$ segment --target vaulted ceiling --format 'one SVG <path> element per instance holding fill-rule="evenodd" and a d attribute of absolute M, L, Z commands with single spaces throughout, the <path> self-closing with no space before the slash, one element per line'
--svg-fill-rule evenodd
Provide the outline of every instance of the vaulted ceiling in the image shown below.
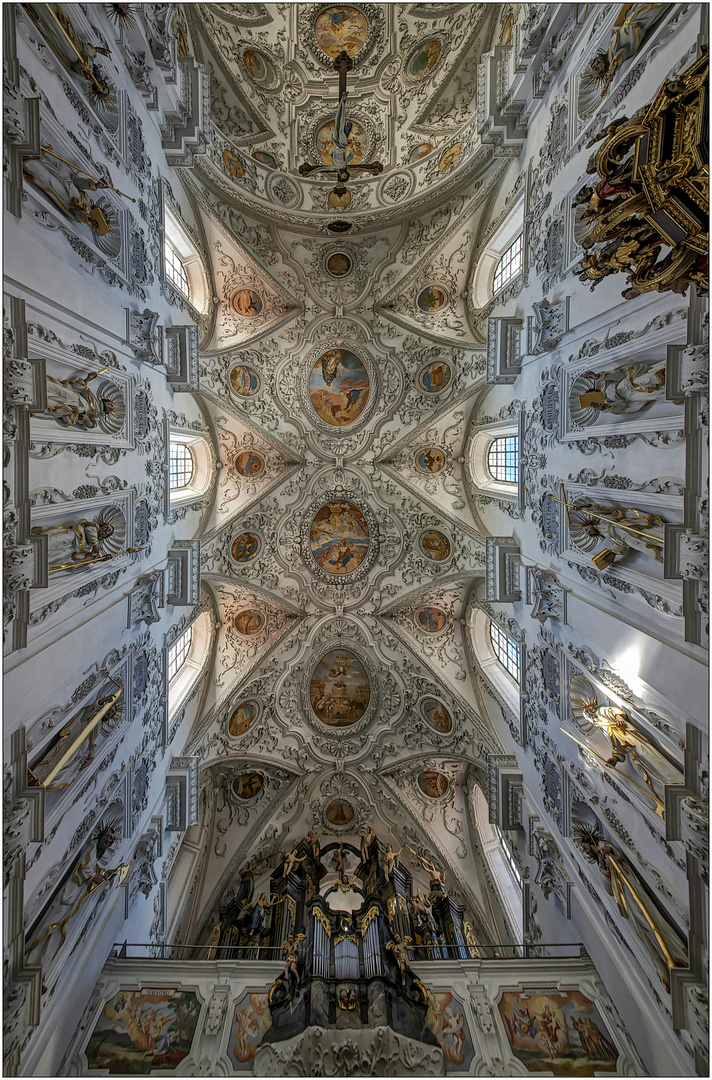
<path fill-rule="evenodd" d="M 214 598 L 220 622 L 215 673 L 187 753 L 202 757 L 205 801 L 201 838 L 196 835 L 192 934 L 203 931 L 248 855 L 268 853 L 314 827 L 338 838 L 372 822 L 381 836 L 447 862 L 481 935 L 501 934 L 466 805 L 472 782 L 485 783 L 487 754 L 501 752 L 469 661 L 464 616 L 468 595 L 479 588 L 484 572 L 484 537 L 468 498 L 462 463 L 470 413 L 483 384 L 484 349 L 467 300 L 477 236 L 506 165 L 488 149 L 471 157 L 477 59 L 501 31 L 501 6 L 372 5 L 348 9 L 314 5 L 211 5 L 181 8 L 179 25 L 188 47 L 211 71 L 213 98 L 210 144 L 184 179 L 200 215 L 214 291 L 215 319 L 201 349 L 200 392 L 221 453 L 216 495 L 201 540 L 202 575 Z M 337 78 L 319 32 L 334 12 L 349 12 L 353 58 L 347 111 L 368 133 L 367 157 L 383 161 L 383 175 L 349 182 L 352 207 L 335 213 L 325 201 L 332 182 L 299 177 L 298 164 L 318 160 L 314 131 L 334 118 Z M 438 160 L 456 142 L 463 151 L 451 169 L 440 170 Z M 260 776 L 260 791 L 244 799 L 238 777 Z M 430 143 L 433 151 L 411 164 L 411 148 Z M 352 224 L 342 236 L 327 230 L 337 217 Z M 335 821 L 334 801 L 347 803 L 348 820 Z M 272 154 L 277 169 L 254 160 L 254 151 Z"/>

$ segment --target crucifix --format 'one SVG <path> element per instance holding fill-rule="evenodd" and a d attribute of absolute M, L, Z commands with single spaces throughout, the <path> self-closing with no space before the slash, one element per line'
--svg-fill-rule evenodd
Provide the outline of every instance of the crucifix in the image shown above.
<path fill-rule="evenodd" d="M 321 173 L 337 179 L 338 185 L 330 195 L 336 196 L 336 201 L 331 204 L 337 206 L 348 206 L 351 200 L 350 195 L 343 185 L 350 179 L 352 171 L 377 175 L 383 171 L 383 165 L 378 162 L 347 165 L 348 147 L 348 140 L 353 124 L 346 120 L 347 72 L 353 67 L 353 62 L 346 51 L 342 51 L 334 61 L 334 67 L 339 76 L 339 100 L 333 130 L 333 140 L 332 163 L 313 165 L 306 163 L 299 167 L 300 176 L 308 176 L 314 173 Z M 343 200 L 345 195 L 349 196 L 347 201 Z"/>

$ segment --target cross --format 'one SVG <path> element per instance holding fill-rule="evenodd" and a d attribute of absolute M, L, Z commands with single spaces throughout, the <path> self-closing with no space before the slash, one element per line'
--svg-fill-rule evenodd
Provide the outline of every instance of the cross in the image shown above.
<path fill-rule="evenodd" d="M 342 51 L 334 61 L 334 67 L 339 76 L 339 102 L 335 119 L 333 133 L 334 148 L 331 165 L 324 164 L 312 165 L 305 163 L 299 167 L 300 176 L 308 176 L 314 173 L 323 173 L 329 176 L 334 176 L 341 185 L 349 180 L 352 172 L 359 172 L 377 175 L 383 171 L 383 166 L 380 162 L 346 165 L 348 137 L 352 124 L 346 121 L 347 73 L 353 66 L 353 62 L 346 51 Z M 345 189 L 335 188 L 337 194 L 345 194 Z"/>

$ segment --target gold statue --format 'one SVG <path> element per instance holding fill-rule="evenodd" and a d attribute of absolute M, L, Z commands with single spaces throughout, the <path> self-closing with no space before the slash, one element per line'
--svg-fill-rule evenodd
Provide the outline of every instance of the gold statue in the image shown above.
<path fill-rule="evenodd" d="M 97 861 L 94 871 L 87 876 L 85 872 L 88 868 L 96 848 L 93 844 L 89 849 L 85 858 L 76 864 L 71 879 L 58 893 L 49 908 L 51 920 L 46 929 L 25 948 L 25 954 L 33 953 L 40 947 L 41 951 L 33 957 L 33 961 L 42 960 L 56 931 L 59 931 L 59 942 L 51 959 L 55 957 L 65 943 L 68 922 L 76 916 L 82 906 L 91 896 L 116 879 L 118 886 L 122 884 L 128 873 L 130 863 L 124 863 L 112 869 L 101 868 Z M 56 917 L 68 908 L 69 912 L 61 918 Z"/>
<path fill-rule="evenodd" d="M 665 800 L 664 789 L 667 785 L 680 783 L 681 769 L 668 760 L 641 731 L 634 726 L 626 710 L 616 706 L 599 705 L 592 686 L 582 675 L 574 674 L 570 682 L 570 697 L 574 714 L 585 734 L 590 735 L 599 731 L 610 741 L 611 755 L 605 759 L 587 747 L 605 766 L 616 771 L 620 779 L 635 787 L 652 801 L 655 814 L 664 819 Z M 624 772 L 618 771 L 618 766 L 627 762 L 638 779 L 633 779 Z"/>
<path fill-rule="evenodd" d="M 629 365 L 602 372 L 586 371 L 578 378 L 590 380 L 591 388 L 577 397 L 580 409 L 591 408 L 599 412 L 607 412 L 618 415 L 638 412 L 652 401 L 665 395 L 666 362 L 650 365 L 640 363 Z"/>
<path fill-rule="evenodd" d="M 97 428 L 99 420 L 105 416 L 114 414 L 116 407 L 115 399 L 106 395 L 106 388 L 101 398 L 97 397 L 87 384 L 108 368 L 103 368 L 96 372 L 87 373 L 83 378 L 72 378 L 64 380 L 59 380 L 47 375 L 47 406 L 44 412 L 51 413 L 56 420 L 64 426 L 82 426 L 88 430 Z M 32 411 L 31 416 L 39 415 Z"/>
<path fill-rule="evenodd" d="M 640 49 L 645 37 L 664 14 L 666 6 L 660 3 L 648 3 L 632 4 L 623 5 L 614 25 L 606 52 L 598 52 L 581 75 L 581 99 L 579 103 L 579 112 L 581 116 L 586 115 L 593 110 L 600 99 L 606 96 L 616 75 L 622 66 L 631 59 Z"/>
<path fill-rule="evenodd" d="M 406 976 L 406 972 L 411 972 L 410 961 L 408 955 L 408 945 L 403 941 L 397 932 L 391 941 L 387 942 L 386 946 L 386 950 L 392 950 L 398 967 L 403 988 L 405 988 Z"/>
<path fill-rule="evenodd" d="M 89 193 L 99 190 L 111 190 L 133 202 L 137 201 L 115 188 L 106 181 L 56 154 L 51 146 L 42 146 L 39 156 L 28 156 L 23 159 L 23 177 L 46 193 L 66 215 L 81 224 L 87 225 L 99 236 L 103 236 L 117 228 L 117 222 L 112 209 L 108 206 L 100 207 L 95 204 Z"/>
<path fill-rule="evenodd" d="M 99 55 L 107 56 L 111 54 L 107 48 L 93 45 L 87 42 L 75 31 L 72 23 L 59 4 L 45 4 L 38 5 L 23 4 L 23 7 L 64 67 L 83 81 L 88 94 L 93 103 L 101 107 L 116 105 L 116 91 L 93 60 Z"/>
<path fill-rule="evenodd" d="M 631 922 L 637 935 L 646 947 L 666 991 L 670 993 L 669 972 L 672 967 L 688 967 L 688 951 L 682 937 L 667 915 L 663 913 L 640 876 L 625 856 L 617 848 L 605 841 L 598 828 L 576 823 L 573 828 L 574 838 L 589 861 L 596 864 L 605 881 L 607 889 L 615 899 L 620 916 Z"/>
<path fill-rule="evenodd" d="M 96 729 L 100 723 L 110 721 L 116 718 L 120 707 L 118 703 L 124 689 L 112 676 L 108 677 L 119 689 L 112 694 L 97 698 L 92 704 L 81 709 L 60 731 L 56 742 L 50 755 L 28 770 L 31 784 L 43 787 L 49 792 L 71 786 L 77 778 L 79 772 L 88 767 L 94 759 Z M 67 782 L 53 785 L 55 779 L 69 763 L 79 749 L 86 740 L 90 740 L 88 750 L 81 762 L 77 774 Z M 37 774 L 45 767 L 50 767 L 44 778 Z M 78 721 L 80 729 L 74 733 L 74 727 Z M 84 724 L 85 715 L 88 711 L 90 715 Z"/>
<path fill-rule="evenodd" d="M 547 498 L 566 506 L 571 541 L 582 551 L 589 551 L 597 547 L 599 542 L 607 537 L 612 545 L 601 550 L 592 557 L 592 561 L 598 570 L 605 569 L 614 562 L 616 557 L 627 555 L 630 549 L 637 550 L 659 562 L 663 561 L 665 523 L 657 514 L 647 514 L 632 508 L 606 507 L 586 498 L 578 498 L 574 504 L 567 502 L 562 484 L 562 499 L 557 499 L 549 493 Z"/>
<path fill-rule="evenodd" d="M 391 843 L 389 842 L 384 850 L 381 844 L 384 857 L 384 873 L 386 884 L 390 883 L 391 877 L 395 866 L 396 860 L 402 851 L 404 845 L 401 846 L 397 852 L 393 851 Z"/>

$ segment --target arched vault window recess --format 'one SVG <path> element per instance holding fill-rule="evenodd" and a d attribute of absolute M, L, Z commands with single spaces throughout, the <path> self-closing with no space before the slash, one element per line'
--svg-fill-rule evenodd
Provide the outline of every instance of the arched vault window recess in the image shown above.
<path fill-rule="evenodd" d="M 171 209 L 166 196 L 164 194 L 164 280 L 169 281 L 190 303 L 198 313 L 204 314 L 208 311 L 210 291 L 205 268 L 196 244 L 185 226 Z"/>
<path fill-rule="evenodd" d="M 493 281 L 493 294 L 495 295 L 511 280 L 521 272 L 523 260 L 523 233 L 520 233 L 501 256 L 495 270 Z"/>
<path fill-rule="evenodd" d="M 210 653 L 212 637 L 212 622 L 209 612 L 202 612 L 166 651 L 166 670 L 168 685 L 168 710 L 169 720 L 175 717 L 185 703 L 199 678 Z"/>
<path fill-rule="evenodd" d="M 211 454 L 207 441 L 203 437 L 184 432 L 171 431 L 169 439 L 168 468 L 168 484 L 171 506 L 201 498 L 209 489 L 212 477 Z"/>
<path fill-rule="evenodd" d="M 491 644 L 495 655 L 498 661 L 519 685 L 521 681 L 521 658 L 519 645 L 495 623 L 490 621 L 489 631 Z"/>
<path fill-rule="evenodd" d="M 498 891 L 506 917 L 512 929 L 515 941 L 521 941 L 523 932 L 522 889 L 522 880 L 508 839 L 497 826 L 489 823 L 489 810 L 486 798 L 479 786 L 473 785 L 472 798 L 475 820 L 484 855 Z"/>
<path fill-rule="evenodd" d="M 519 720 L 520 710 L 520 693 L 521 673 L 524 667 L 524 646 L 502 630 L 480 607 L 473 606 L 468 613 L 467 620 L 472 650 L 477 663 L 503 705 Z"/>
<path fill-rule="evenodd" d="M 513 484 L 517 484 L 519 480 L 519 439 L 517 435 L 494 438 L 490 444 L 487 454 L 487 467 L 493 480 Z"/>
<path fill-rule="evenodd" d="M 524 217 L 524 199 L 520 198 L 504 218 L 481 253 L 474 269 L 470 286 L 473 305 L 476 310 L 485 308 L 493 298 L 503 292 L 507 287 L 523 271 L 526 255 L 526 237 Z"/>

